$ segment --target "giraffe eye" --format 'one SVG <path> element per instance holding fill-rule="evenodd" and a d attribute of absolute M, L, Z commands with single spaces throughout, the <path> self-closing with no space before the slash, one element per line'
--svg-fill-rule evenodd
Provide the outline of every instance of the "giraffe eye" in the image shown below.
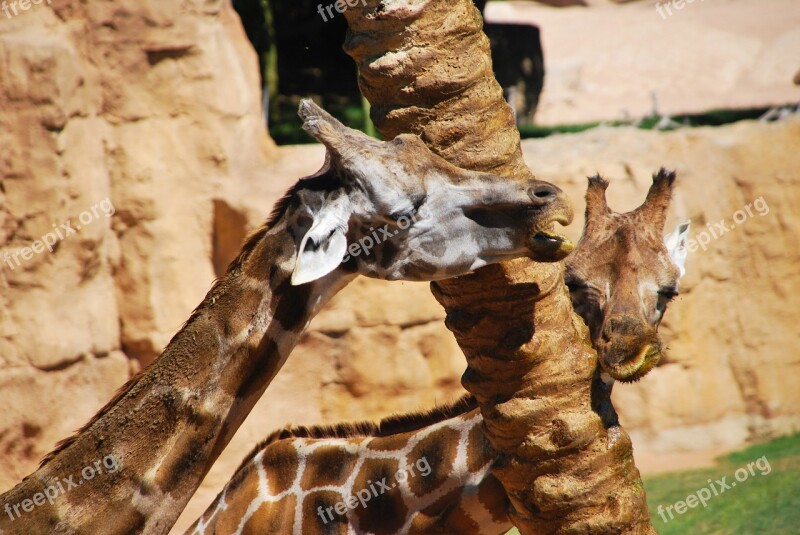
<path fill-rule="evenodd" d="M 564 281 L 569 291 L 572 292 L 583 290 L 587 288 L 587 285 L 581 281 L 576 279 L 568 278 Z"/>
<path fill-rule="evenodd" d="M 400 211 L 390 214 L 389 218 L 394 224 L 398 224 L 401 222 L 407 225 L 412 221 L 414 221 L 417 212 L 414 208 L 409 210 Z"/>
<path fill-rule="evenodd" d="M 658 291 L 659 296 L 662 297 L 668 301 L 672 300 L 679 295 L 677 288 L 671 287 L 663 288 Z"/>

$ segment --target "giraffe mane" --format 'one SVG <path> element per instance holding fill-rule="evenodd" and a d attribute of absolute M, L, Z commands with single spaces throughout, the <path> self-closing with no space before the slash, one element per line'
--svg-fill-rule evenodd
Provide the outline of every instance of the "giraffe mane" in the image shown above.
<path fill-rule="evenodd" d="M 378 422 L 371 421 L 347 422 L 327 425 L 309 426 L 287 426 L 272 432 L 265 439 L 258 443 L 242 461 L 235 473 L 239 472 L 249 464 L 259 451 L 272 444 L 281 440 L 296 438 L 325 439 L 330 438 L 385 437 L 396 434 L 419 430 L 442 421 L 459 416 L 479 407 L 477 401 L 471 394 L 466 394 L 456 401 L 448 404 L 440 405 L 429 410 L 397 414 L 382 419 Z"/>
<path fill-rule="evenodd" d="M 56 443 L 53 450 L 46 454 L 41 460 L 39 464 L 40 469 L 53 459 L 62 451 L 72 444 L 83 433 L 89 429 L 114 405 L 137 384 L 147 369 L 138 372 L 119 388 L 117 390 L 111 400 L 106 403 L 90 420 L 71 435 L 57 442 Z M 23 478 L 23 482 L 31 476 L 35 474 L 35 472 Z"/>
<path fill-rule="evenodd" d="M 300 188 L 300 180 L 290 187 L 278 201 L 274 205 L 272 210 L 269 215 L 265 224 L 265 228 L 270 229 L 274 227 L 279 220 L 283 217 L 296 193 Z"/>
<path fill-rule="evenodd" d="M 307 176 L 300 179 L 288 189 L 284 195 L 275 203 L 265 225 L 267 229 L 273 228 L 277 222 L 284 216 L 291 202 L 296 194 L 300 189 L 323 190 L 328 190 L 333 189 L 338 182 L 331 170 L 329 156 L 326 152 L 326 159 L 321 169 L 312 175 Z"/>

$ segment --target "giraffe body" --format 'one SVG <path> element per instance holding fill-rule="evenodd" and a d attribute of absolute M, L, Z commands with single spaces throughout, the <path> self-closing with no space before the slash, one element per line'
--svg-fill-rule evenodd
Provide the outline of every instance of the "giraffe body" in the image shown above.
<path fill-rule="evenodd" d="M 509 525 L 504 513 L 506 502 L 497 481 L 490 473 L 494 458 L 481 429 L 482 418 L 473 398 L 467 397 L 454 404 L 425 414 L 382 421 L 379 425 L 364 423 L 333 428 L 304 428 L 284 430 L 270 437 L 247 458 L 232 480 L 203 516 L 187 533 L 202 534 L 252 534 L 275 533 L 298 535 L 331 533 L 417 534 L 432 533 L 489 534 L 506 532 Z"/>

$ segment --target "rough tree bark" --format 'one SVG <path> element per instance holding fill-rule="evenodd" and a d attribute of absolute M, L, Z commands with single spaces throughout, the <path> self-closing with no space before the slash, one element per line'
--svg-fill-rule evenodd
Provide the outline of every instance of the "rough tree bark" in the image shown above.
<path fill-rule="evenodd" d="M 640 476 L 634 464 L 629 435 L 610 417 L 604 423 L 592 407 L 592 381 L 597 358 L 589 343 L 587 329 L 572 310 L 563 280 L 563 266 L 522 260 L 484 268 L 471 275 L 432 284 L 432 290 L 447 312 L 447 326 L 454 332 L 469 364 L 461 382 L 479 401 L 491 443 L 498 450 L 500 461 L 495 472 L 511 499 L 510 518 L 523 534 L 556 533 L 653 533 Z M 482 19 L 470 0 L 369 0 L 345 11 L 350 28 L 345 48 L 359 66 L 361 90 L 372 105 L 372 120 L 387 139 L 405 131 L 419 134 L 433 150 L 460 167 L 496 173 L 510 180 L 525 180 L 533 176 L 522 160 L 519 135 L 511 113 L 492 74 L 488 42 L 482 31 Z M 594 389 L 595 402 L 610 407 L 607 390 Z"/>

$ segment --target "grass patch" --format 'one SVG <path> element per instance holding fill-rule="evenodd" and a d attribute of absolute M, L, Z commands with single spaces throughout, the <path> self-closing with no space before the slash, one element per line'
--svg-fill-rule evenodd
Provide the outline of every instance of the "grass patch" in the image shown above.
<path fill-rule="evenodd" d="M 795 434 L 729 454 L 719 459 L 717 467 L 644 477 L 644 482 L 653 525 L 661 535 L 683 534 L 688 533 L 703 535 L 752 534 L 780 534 L 797 533 L 800 525 L 800 434 Z M 673 511 L 674 520 L 664 510 L 701 489 L 710 487 L 709 478 L 718 491 L 721 485 L 716 482 L 724 477 L 730 488 L 708 500 L 705 509 L 701 503 L 679 515 Z M 746 469 L 749 463 L 761 463 L 752 465 L 753 475 Z M 667 521 L 657 512 L 660 504 Z M 737 469 L 742 482 L 736 479 Z"/>
<path fill-rule="evenodd" d="M 660 535 L 783 535 L 800 532 L 800 433 L 757 445 L 721 457 L 713 468 L 677 472 L 645 477 L 644 482 L 653 525 Z M 716 488 L 720 487 L 716 482 L 724 477 L 728 486 L 736 481 L 735 485 L 707 501 L 707 508 L 699 504 L 680 515 L 674 512 L 674 504 L 703 488 L 709 488 L 709 478 Z M 748 463 L 753 463 L 753 476 L 748 470 L 746 479 L 737 481 L 735 474 L 738 469 L 747 468 Z M 665 512 L 668 522 L 664 522 L 658 512 L 659 504 L 663 509 L 673 504 L 673 519 Z M 515 528 L 506 535 L 520 535 Z M 756 464 L 764 455 L 766 460 Z"/>
<path fill-rule="evenodd" d="M 653 130 L 660 121 L 660 117 L 646 117 L 635 123 L 628 121 L 619 121 L 597 122 L 568 125 L 560 125 L 549 127 L 534 125 L 520 125 L 519 130 L 522 138 L 541 138 L 556 134 L 575 133 L 582 132 L 603 125 L 612 127 L 633 126 L 643 130 Z M 689 114 L 672 116 L 673 121 L 682 127 L 719 126 L 745 120 L 756 120 L 766 113 L 771 108 L 749 108 L 751 109 L 715 110 L 699 114 Z M 675 126 L 662 130 L 675 130 Z"/>

